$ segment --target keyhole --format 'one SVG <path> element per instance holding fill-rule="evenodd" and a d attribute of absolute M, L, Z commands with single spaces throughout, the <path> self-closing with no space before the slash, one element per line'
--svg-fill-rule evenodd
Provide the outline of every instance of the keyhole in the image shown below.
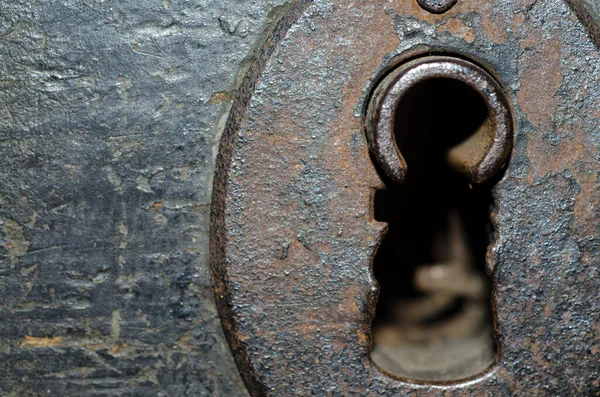
<path fill-rule="evenodd" d="M 389 230 L 375 257 L 374 272 L 380 287 L 380 295 L 372 328 L 373 340 L 372 359 L 379 367 L 396 376 L 417 380 L 443 381 L 463 379 L 485 370 L 495 358 L 491 301 L 491 282 L 485 273 L 486 252 L 493 233 L 490 217 L 493 200 L 488 186 L 472 186 L 466 176 L 449 165 L 448 153 L 490 124 L 490 112 L 481 94 L 465 82 L 449 78 L 434 78 L 421 81 L 412 86 L 398 103 L 394 116 L 394 132 L 396 144 L 407 165 L 406 175 L 400 184 L 382 174 L 387 187 L 377 192 L 375 199 L 375 219 L 389 224 Z"/>

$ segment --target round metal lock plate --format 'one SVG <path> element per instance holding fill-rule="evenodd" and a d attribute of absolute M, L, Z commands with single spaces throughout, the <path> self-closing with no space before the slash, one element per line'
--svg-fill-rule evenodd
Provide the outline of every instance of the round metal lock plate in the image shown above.
<path fill-rule="evenodd" d="M 240 90 L 221 143 L 213 196 L 211 253 L 215 291 L 224 328 L 244 380 L 253 395 L 429 395 L 434 396 L 595 395 L 599 389 L 600 343 L 598 216 L 600 197 L 598 176 L 600 83 L 598 46 L 568 4 L 559 0 L 534 1 L 462 0 L 445 14 L 429 14 L 414 1 L 332 1 L 295 1 L 260 50 Z M 504 177 L 493 187 L 495 238 L 488 251 L 487 267 L 494 284 L 493 299 L 497 356 L 492 366 L 475 377 L 453 382 L 421 382 L 393 377 L 376 367 L 370 359 L 371 326 L 378 291 L 371 269 L 373 257 L 384 233 L 384 224 L 373 220 L 373 195 L 383 184 L 371 160 L 365 133 L 365 112 L 369 96 L 377 78 L 409 56 L 430 52 L 449 52 L 466 55 L 494 71 L 514 109 L 514 147 Z"/>

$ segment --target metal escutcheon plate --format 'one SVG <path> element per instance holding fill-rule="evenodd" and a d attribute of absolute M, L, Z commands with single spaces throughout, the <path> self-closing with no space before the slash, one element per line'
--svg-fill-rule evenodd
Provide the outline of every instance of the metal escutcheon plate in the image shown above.
<path fill-rule="evenodd" d="M 221 143 L 213 197 L 211 250 L 214 286 L 222 322 L 242 376 L 253 395 L 291 396 L 394 395 L 445 396 L 593 396 L 600 392 L 600 254 L 599 250 L 600 66 L 598 46 L 576 13 L 563 0 L 461 0 L 446 14 L 428 14 L 414 0 L 295 1 L 260 50 L 239 93 Z M 373 192 L 383 184 L 370 158 L 365 132 L 365 107 L 376 78 L 413 54 L 447 52 L 467 55 L 492 71 L 505 88 L 515 115 L 514 146 L 505 174 L 493 189 L 495 238 L 488 252 L 487 266 L 494 283 L 495 333 L 498 352 L 494 365 L 475 377 L 455 382 L 429 383 L 395 378 L 377 368 L 370 359 L 370 327 L 378 292 L 370 266 L 385 227 L 373 219 Z"/>

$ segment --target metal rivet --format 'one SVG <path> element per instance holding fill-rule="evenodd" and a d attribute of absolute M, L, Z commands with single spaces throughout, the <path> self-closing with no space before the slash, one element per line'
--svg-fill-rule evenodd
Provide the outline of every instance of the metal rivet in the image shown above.
<path fill-rule="evenodd" d="M 457 0 L 417 0 L 419 5 L 425 10 L 431 13 L 437 14 L 441 14 L 446 12 L 452 8 L 457 2 Z"/>

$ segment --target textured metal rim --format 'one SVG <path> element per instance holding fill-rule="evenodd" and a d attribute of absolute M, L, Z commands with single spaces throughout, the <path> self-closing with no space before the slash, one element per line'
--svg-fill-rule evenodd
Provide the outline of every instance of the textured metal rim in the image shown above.
<path fill-rule="evenodd" d="M 455 79 L 468 85 L 477 91 L 484 100 L 489 111 L 492 125 L 489 129 L 489 144 L 480 148 L 480 152 L 475 154 L 474 159 L 462 158 L 457 167 L 467 175 L 473 183 L 482 183 L 490 179 L 506 164 L 512 148 L 513 125 L 510 107 L 498 82 L 488 73 L 479 66 L 459 58 L 447 56 L 429 56 L 410 61 L 394 70 L 380 82 L 375 89 L 367 110 L 366 130 L 371 151 L 386 174 L 396 182 L 401 182 L 406 175 L 407 165 L 394 140 L 394 114 L 399 103 L 411 88 L 421 82 L 432 79 L 443 78 Z"/>

